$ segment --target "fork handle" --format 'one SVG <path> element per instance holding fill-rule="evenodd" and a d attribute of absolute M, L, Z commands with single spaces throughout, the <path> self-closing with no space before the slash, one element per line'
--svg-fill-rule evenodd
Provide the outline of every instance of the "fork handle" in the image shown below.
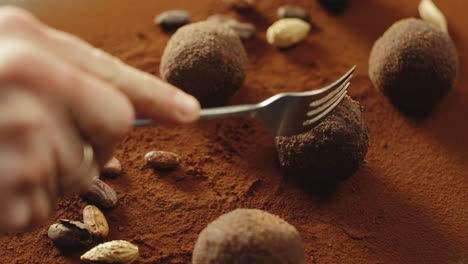
<path fill-rule="evenodd" d="M 233 117 L 254 117 L 257 107 L 256 105 L 236 105 L 234 106 L 217 107 L 202 109 L 200 112 L 200 120 L 206 120 L 222 118 Z"/>
<path fill-rule="evenodd" d="M 207 120 L 223 118 L 234 117 L 254 117 L 258 106 L 253 104 L 249 104 L 247 105 L 238 105 L 232 106 L 218 107 L 202 109 L 200 112 L 200 120 Z M 138 119 L 134 122 L 134 126 L 138 127 L 145 126 L 150 126 L 155 124 L 154 120 L 146 119 Z"/>

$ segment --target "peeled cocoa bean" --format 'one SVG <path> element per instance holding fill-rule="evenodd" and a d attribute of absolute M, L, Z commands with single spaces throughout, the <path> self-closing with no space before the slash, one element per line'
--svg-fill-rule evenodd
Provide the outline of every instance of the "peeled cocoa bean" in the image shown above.
<path fill-rule="evenodd" d="M 105 164 L 105 165 L 101 171 L 101 174 L 107 177 L 114 178 L 119 177 L 122 172 L 122 167 L 120 162 L 117 158 L 113 157 Z"/>
<path fill-rule="evenodd" d="M 90 202 L 95 205 L 102 208 L 111 208 L 116 206 L 118 202 L 118 196 L 115 190 L 104 182 L 98 179 L 94 179 L 92 184 L 90 188 L 85 192 L 81 194 L 82 197 Z"/>

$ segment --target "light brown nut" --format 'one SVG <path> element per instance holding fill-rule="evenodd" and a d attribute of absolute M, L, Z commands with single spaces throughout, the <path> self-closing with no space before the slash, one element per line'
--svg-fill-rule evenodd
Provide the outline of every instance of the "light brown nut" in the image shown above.
<path fill-rule="evenodd" d="M 115 178 L 121 175 L 122 171 L 122 167 L 120 162 L 116 157 L 112 157 L 104 166 L 102 170 L 101 169 L 101 174 L 108 177 L 113 178 Z"/>
<path fill-rule="evenodd" d="M 129 264 L 134 262 L 139 256 L 139 251 L 138 247 L 134 245 L 127 241 L 121 240 L 115 240 L 100 244 L 83 254 L 80 259 L 87 262 L 96 263 L 116 263 Z"/>
<path fill-rule="evenodd" d="M 163 12 L 162 13 L 155 17 L 154 22 L 162 27 L 163 29 L 168 30 L 173 30 L 178 28 L 190 22 L 191 15 L 186 11 L 184 10 L 171 10 Z"/>
<path fill-rule="evenodd" d="M 448 33 L 448 27 L 446 19 L 444 15 L 440 10 L 432 1 L 433 0 L 421 0 L 421 1 L 418 7 L 418 10 L 421 18 L 426 21 L 431 23 L 446 33 Z"/>
<path fill-rule="evenodd" d="M 115 190 L 104 182 L 98 179 L 94 179 L 92 184 L 90 188 L 85 192 L 81 194 L 82 197 L 92 203 L 99 207 L 104 208 L 111 208 L 117 205 L 118 201 L 118 196 Z"/>
<path fill-rule="evenodd" d="M 216 14 L 207 18 L 207 21 L 209 21 L 226 25 L 232 29 L 242 40 L 246 40 L 251 38 L 255 33 L 256 29 L 254 25 L 250 23 L 242 23 L 231 17 L 227 15 L 220 14 Z"/>
<path fill-rule="evenodd" d="M 94 238 L 98 239 L 102 239 L 108 236 L 109 232 L 109 226 L 107 221 L 103 213 L 102 213 L 100 209 L 93 205 L 87 205 L 83 210 L 83 221 L 88 227 L 89 231 Z"/>
<path fill-rule="evenodd" d="M 56 223 L 51 225 L 48 230 L 48 236 L 54 243 L 57 247 L 64 248 L 80 248 L 90 244 L 92 241 L 91 235 L 87 225 L 78 221 L 74 221 L 63 219 Z"/>
<path fill-rule="evenodd" d="M 255 34 L 256 30 L 254 25 L 250 23 L 237 23 L 233 24 L 230 24 L 228 25 L 242 40 L 246 40 L 252 38 Z"/>
<path fill-rule="evenodd" d="M 255 1 L 253 0 L 223 0 L 223 1 L 228 7 L 239 10 L 248 9 L 253 7 L 255 3 Z"/>
<path fill-rule="evenodd" d="M 272 45 L 276 47 L 283 48 L 289 47 L 294 45 L 298 43 L 304 39 L 308 34 L 311 28 L 310 24 L 300 19 L 296 18 L 285 18 L 277 21 L 268 28 L 267 33 L 267 41 Z"/>
<path fill-rule="evenodd" d="M 178 167 L 181 161 L 181 158 L 176 154 L 171 152 L 163 151 L 149 151 L 145 156 L 145 160 L 147 164 L 151 167 L 155 169 L 166 170 L 172 170 Z"/>
<path fill-rule="evenodd" d="M 238 21 L 234 18 L 228 15 L 220 14 L 216 14 L 212 15 L 205 20 L 218 23 L 224 23 L 228 24 L 233 23 L 238 23 Z"/>
<path fill-rule="evenodd" d="M 301 7 L 292 5 L 285 5 L 280 7 L 277 11 L 277 15 L 279 19 L 288 18 L 298 18 L 303 20 L 307 22 L 310 22 L 310 15 L 308 11 Z"/>

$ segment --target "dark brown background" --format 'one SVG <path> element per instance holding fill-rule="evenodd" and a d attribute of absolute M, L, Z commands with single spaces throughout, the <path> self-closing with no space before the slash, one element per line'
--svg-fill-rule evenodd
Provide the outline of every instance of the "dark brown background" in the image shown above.
<path fill-rule="evenodd" d="M 373 42 L 389 26 L 398 19 L 417 15 L 417 0 L 352 0 L 346 12 L 340 16 L 330 16 L 313 1 L 277 1 L 258 0 L 257 11 L 237 17 L 255 23 L 259 29 L 257 39 L 245 42 L 250 60 L 246 84 L 233 98 L 232 103 L 253 103 L 279 92 L 309 90 L 329 83 L 355 64 L 359 66 L 350 91 L 352 97 L 362 102 L 371 133 L 370 146 L 366 164 L 353 177 L 325 196 L 319 188 L 304 188 L 282 177 L 278 167 L 272 137 L 251 121 L 231 120 L 181 128 L 158 127 L 137 129 L 122 141 L 115 153 L 124 166 L 124 176 L 115 180 L 106 180 L 122 195 L 119 207 L 107 212 L 111 229 L 110 239 L 126 239 L 138 245 L 141 251 L 140 263 L 189 263 L 193 246 L 200 230 L 219 215 L 238 207 L 261 208 L 279 215 L 296 226 L 303 236 L 308 263 L 468 263 L 468 126 L 466 118 L 468 114 L 468 2 L 464 0 L 435 1 L 446 14 L 451 33 L 459 50 L 461 65 L 459 83 L 428 119 L 418 121 L 409 119 L 395 110 L 389 102 L 372 87 L 367 75 L 367 60 Z M 181 8 L 191 11 L 195 22 L 215 13 L 234 13 L 226 9 L 221 0 L 113 0 L 39 1 L 9 1 L 26 5 L 51 26 L 76 34 L 141 69 L 157 74 L 162 51 L 170 35 L 162 32 L 152 24 L 153 15 L 168 9 Z M 61 256 L 46 237 L 47 224 L 32 232 L 0 237 L 0 258 L 2 263 L 77 263 L 78 255 Z M 317 27 L 304 42 L 291 50 L 280 52 L 265 43 L 265 29 L 275 18 L 276 8 L 285 3 L 299 4 L 311 10 L 312 18 Z M 152 148 L 173 151 L 183 156 L 183 166 L 174 173 L 163 174 L 144 168 L 143 155 Z M 84 203 L 76 197 L 62 201 L 53 219 L 66 218 L 80 219 Z"/>

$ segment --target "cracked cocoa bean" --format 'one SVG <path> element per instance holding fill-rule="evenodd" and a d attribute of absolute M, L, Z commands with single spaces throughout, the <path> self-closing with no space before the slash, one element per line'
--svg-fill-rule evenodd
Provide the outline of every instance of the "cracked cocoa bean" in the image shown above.
<path fill-rule="evenodd" d="M 92 242 L 92 238 L 87 225 L 81 222 L 77 221 L 73 221 L 66 219 L 61 219 L 59 222 L 51 225 L 48 230 L 48 236 L 53 242 L 57 247 L 70 249 L 75 248 L 80 248 L 88 245 Z"/>
<path fill-rule="evenodd" d="M 145 159 L 148 165 L 155 169 L 166 170 L 172 170 L 178 167 L 181 161 L 181 160 L 180 156 L 174 153 L 165 151 L 150 151 L 145 155 Z"/>

